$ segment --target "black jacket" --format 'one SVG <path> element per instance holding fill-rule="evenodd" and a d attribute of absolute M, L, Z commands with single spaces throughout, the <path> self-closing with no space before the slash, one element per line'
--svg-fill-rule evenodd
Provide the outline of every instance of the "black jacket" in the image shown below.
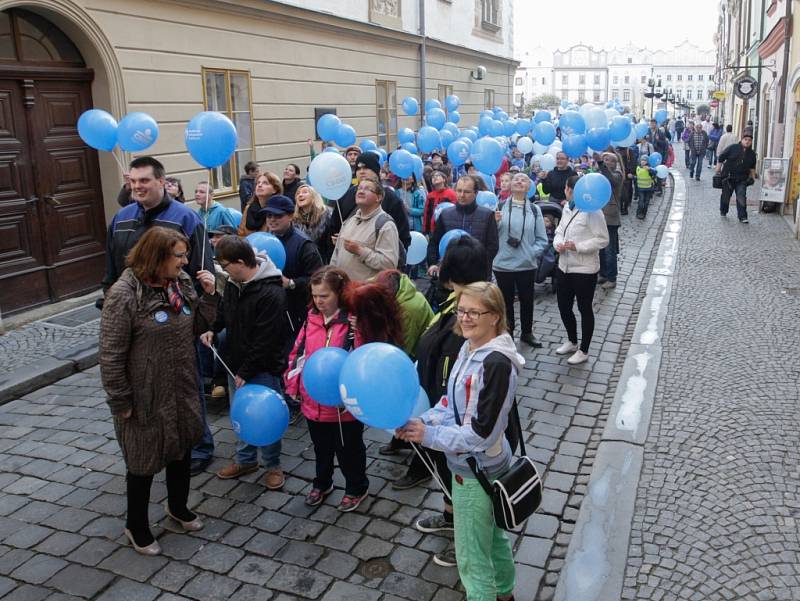
<path fill-rule="evenodd" d="M 260 262 L 259 274 L 247 284 L 238 284 L 228 280 L 213 329 L 215 333 L 226 330 L 226 336 L 222 357 L 232 372 L 247 381 L 262 372 L 281 377 L 287 365 L 286 349 L 290 335 L 287 313 L 286 293 L 282 286 L 281 273 L 270 263 Z"/>
<path fill-rule="evenodd" d="M 546 177 L 539 182 L 542 186 L 544 193 L 549 195 L 553 199 L 560 201 L 566 200 L 565 189 L 567 179 L 575 174 L 571 166 L 564 170 L 554 169 L 547 173 Z"/>
<path fill-rule="evenodd" d="M 745 149 L 740 143 L 729 145 L 717 158 L 717 163 L 723 163 L 722 172 L 722 177 L 730 177 L 735 183 L 744 182 L 750 178 L 751 169 L 755 169 L 757 160 L 756 153 L 750 148 Z"/>
<path fill-rule="evenodd" d="M 392 218 L 395 223 L 400 241 L 407 250 L 410 245 L 411 241 L 407 211 L 405 203 L 398 197 L 392 188 L 384 186 L 384 197 L 380 207 Z M 338 235 L 343 222 L 355 212 L 356 208 L 355 197 L 357 185 L 352 185 L 344 195 L 334 203 L 329 224 L 329 231 L 325 238 L 329 239 L 331 235 Z"/>
<path fill-rule="evenodd" d="M 255 176 L 245 176 L 240 177 L 239 186 L 239 191 L 238 191 L 240 200 L 241 210 L 244 211 L 246 205 L 253 196 L 255 189 Z"/>
<path fill-rule="evenodd" d="M 416 349 L 417 369 L 421 387 L 426 391 L 431 406 L 435 405 L 446 392 L 450 370 L 454 364 L 465 339 L 454 333 L 453 329 L 456 319 L 455 310 L 455 299 L 451 296 L 442 305 L 441 310 L 433 322 L 419 339 Z"/>
<path fill-rule="evenodd" d="M 287 185 L 284 179 L 282 183 L 283 187 L 283 194 L 290 198 L 294 201 L 295 199 L 296 192 L 298 188 L 302 182 L 298 177 L 291 183 Z"/>
<path fill-rule="evenodd" d="M 288 308 L 294 332 L 297 333 L 305 320 L 308 311 L 309 293 L 309 282 L 311 275 L 323 265 L 323 261 L 315 244 L 302 232 L 292 225 L 284 235 L 278 237 L 283 244 L 287 255 L 286 263 L 282 272 L 285 277 L 295 282 L 295 290 L 286 289 Z"/>
<path fill-rule="evenodd" d="M 498 231 L 494 211 L 474 202 L 470 205 L 464 206 L 457 204 L 453 208 L 449 208 L 442 212 L 436 221 L 434 231 L 429 241 L 428 248 L 428 265 L 439 264 L 439 243 L 446 232 L 456 229 L 461 229 L 483 244 L 487 252 L 490 267 L 499 249 Z"/>

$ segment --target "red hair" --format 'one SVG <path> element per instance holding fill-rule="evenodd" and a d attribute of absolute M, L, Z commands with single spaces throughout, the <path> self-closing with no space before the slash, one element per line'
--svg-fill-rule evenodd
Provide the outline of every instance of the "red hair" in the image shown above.
<path fill-rule="evenodd" d="M 402 314 L 395 296 L 380 284 L 369 282 L 352 282 L 345 290 L 345 301 L 349 312 L 357 317 L 357 329 L 363 343 L 380 342 L 386 342 L 398 346 L 402 346 L 403 340 Z"/>

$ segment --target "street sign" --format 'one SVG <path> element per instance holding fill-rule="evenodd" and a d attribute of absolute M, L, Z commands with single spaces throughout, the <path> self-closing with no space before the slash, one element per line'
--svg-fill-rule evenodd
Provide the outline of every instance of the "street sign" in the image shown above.
<path fill-rule="evenodd" d="M 750 76 L 744 76 L 736 81 L 734 84 L 734 93 L 739 97 L 743 99 L 749 99 L 756 95 L 758 91 L 758 81 L 754 78 Z"/>
<path fill-rule="evenodd" d="M 710 107 L 713 108 L 717 108 L 719 105 L 719 100 L 715 99 L 712 99 L 709 103 Z"/>
<path fill-rule="evenodd" d="M 712 97 L 717 100 L 724 100 L 727 96 L 726 92 L 719 90 L 713 92 Z"/>

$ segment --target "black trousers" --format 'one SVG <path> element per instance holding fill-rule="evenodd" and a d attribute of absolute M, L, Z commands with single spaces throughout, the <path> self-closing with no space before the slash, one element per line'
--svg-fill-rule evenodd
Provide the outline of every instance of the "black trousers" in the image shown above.
<path fill-rule="evenodd" d="M 138 543 L 149 544 L 148 537 L 152 538 L 149 529 L 148 507 L 153 475 L 142 476 L 127 472 L 126 476 L 127 500 L 128 507 L 126 521 L 126 526 L 134 536 Z M 168 505 L 171 512 L 178 517 L 192 518 L 187 506 L 190 484 L 190 473 L 191 451 L 187 451 L 182 459 L 168 463 L 166 467 L 166 484 L 168 495 Z"/>
<path fill-rule="evenodd" d="M 581 339 L 580 350 L 587 354 L 591 341 L 595 323 L 592 306 L 592 302 L 597 281 L 597 274 L 571 273 L 566 274 L 558 268 L 557 273 L 558 284 L 557 291 L 557 301 L 562 321 L 567 331 L 569 340 L 574 344 L 578 342 L 577 331 L 577 324 L 573 309 L 573 303 L 577 299 L 578 308 L 581 314 Z"/>
<path fill-rule="evenodd" d="M 363 424 L 358 421 L 341 421 L 341 433 L 339 422 L 320 422 L 307 420 L 309 432 L 314 446 L 316 461 L 316 476 L 313 482 L 313 487 L 325 491 L 332 485 L 334 469 L 334 455 L 345 478 L 345 494 L 349 496 L 361 496 L 368 491 L 369 481 L 366 475 L 366 448 L 363 441 Z"/>
<path fill-rule="evenodd" d="M 535 270 L 509 272 L 501 271 L 494 271 L 496 280 L 505 302 L 509 332 L 513 338 L 515 327 L 514 303 L 515 291 L 519 298 L 520 308 L 521 335 L 532 334 L 533 322 Z"/>

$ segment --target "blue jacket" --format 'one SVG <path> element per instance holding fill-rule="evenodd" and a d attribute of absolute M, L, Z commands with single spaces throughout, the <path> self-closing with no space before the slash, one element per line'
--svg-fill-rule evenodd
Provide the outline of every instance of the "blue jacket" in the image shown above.
<path fill-rule="evenodd" d="M 218 229 L 222 225 L 228 225 L 238 229 L 239 222 L 225 206 L 215 202 L 208 212 L 201 208 L 197 211 L 202 222 L 207 219 L 206 226 L 206 231 Z"/>
<path fill-rule="evenodd" d="M 497 224 L 499 244 L 499 250 L 493 261 L 493 270 L 502 272 L 521 271 L 536 269 L 539 257 L 549 244 L 540 208 L 534 204 L 526 200 L 523 205 L 515 204 L 510 197 L 500 209 L 501 213 L 501 221 Z M 508 242 L 509 236 L 521 241 L 517 247 L 511 246 Z"/>

